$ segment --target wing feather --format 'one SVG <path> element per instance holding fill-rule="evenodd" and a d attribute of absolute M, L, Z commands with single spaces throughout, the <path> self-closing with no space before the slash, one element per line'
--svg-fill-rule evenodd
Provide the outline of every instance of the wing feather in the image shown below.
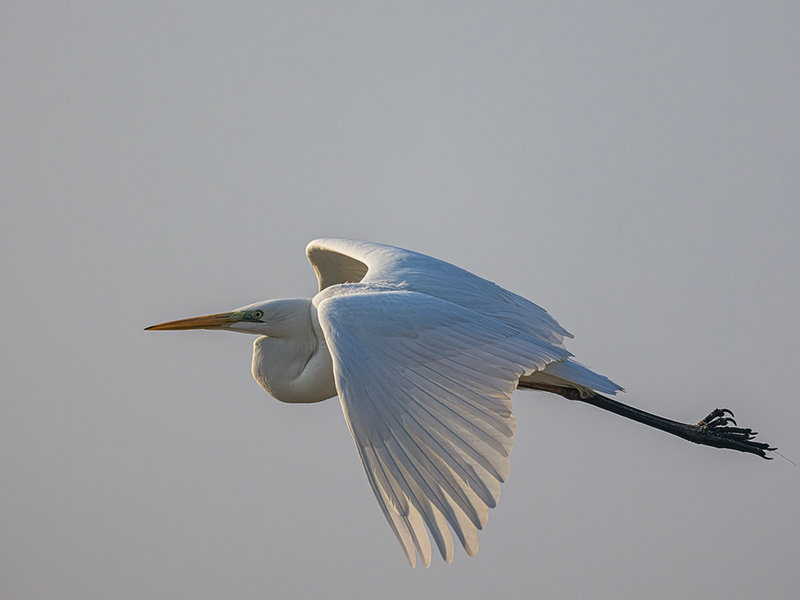
<path fill-rule="evenodd" d="M 432 411 L 421 405 L 409 406 L 409 414 L 414 415 L 414 419 L 404 424 L 427 446 L 439 455 L 479 496 L 484 503 L 491 507 L 496 506 L 495 498 L 499 492 L 499 486 L 493 484 L 475 470 L 476 465 L 489 474 L 491 480 L 503 481 L 509 476 L 504 464 L 495 465 L 482 454 L 477 452 L 446 418 L 441 418 Z M 427 428 L 422 424 L 423 419 L 430 420 L 431 427 Z"/>
<path fill-rule="evenodd" d="M 415 564 L 414 547 L 427 567 L 430 563 L 431 546 L 426 527 L 445 561 L 453 559 L 453 544 L 448 523 L 469 555 L 478 551 L 478 532 L 487 522 L 489 508 L 496 506 L 502 481 L 508 476 L 515 424 L 510 399 L 520 377 L 570 356 L 566 350 L 496 318 L 489 317 L 443 299 L 409 291 L 373 291 L 329 293 L 317 303 L 318 318 L 330 350 L 342 408 L 374 494 L 411 565 Z"/>
<path fill-rule="evenodd" d="M 423 475 L 422 479 L 433 479 L 437 485 L 454 499 L 458 505 L 477 527 L 481 526 L 481 518 L 479 514 L 479 509 L 473 501 L 474 494 L 469 496 L 460 482 L 456 481 L 455 473 L 440 456 L 430 450 L 419 438 L 415 438 L 410 435 L 409 429 L 414 426 L 418 429 L 424 429 L 412 413 L 398 414 L 397 406 L 392 405 L 390 409 L 395 420 L 392 434 L 405 453 L 412 461 L 418 473 Z M 440 503 L 435 503 L 438 509 L 449 516 L 450 510 Z M 439 495 L 439 490 L 435 488 L 429 488 L 429 493 Z"/>
<path fill-rule="evenodd" d="M 399 507 L 399 499 L 390 497 L 391 486 L 386 479 L 379 464 L 371 456 L 372 449 L 367 450 L 357 443 L 358 451 L 364 465 L 368 480 L 382 510 L 412 567 L 416 564 L 416 555 L 413 550 L 412 527 L 409 521 L 408 510 L 402 511 Z M 381 470 L 380 474 L 373 466 L 377 466 Z"/>

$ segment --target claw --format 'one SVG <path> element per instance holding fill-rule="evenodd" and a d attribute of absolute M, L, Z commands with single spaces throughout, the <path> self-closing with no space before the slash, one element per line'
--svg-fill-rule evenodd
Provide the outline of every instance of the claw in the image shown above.
<path fill-rule="evenodd" d="M 718 417 L 709 422 L 705 423 L 707 427 L 712 428 L 726 427 L 730 422 L 735 426 L 737 425 L 736 421 L 730 417 Z"/>
<path fill-rule="evenodd" d="M 702 438 L 706 440 L 705 444 L 756 454 L 766 459 L 772 459 L 766 453 L 776 450 L 767 443 L 755 441 L 756 432 L 749 428 L 739 428 L 732 416 L 732 412 L 727 409 L 715 409 L 695 426 L 696 433 Z"/>
<path fill-rule="evenodd" d="M 711 425 L 711 423 L 720 419 L 731 419 L 731 421 L 735 423 L 735 421 L 732 421 L 733 413 L 730 409 L 726 409 L 716 408 L 707 415 L 707 416 L 697 423 L 697 427 L 702 427 Z M 731 416 L 729 418 L 726 414 Z"/>

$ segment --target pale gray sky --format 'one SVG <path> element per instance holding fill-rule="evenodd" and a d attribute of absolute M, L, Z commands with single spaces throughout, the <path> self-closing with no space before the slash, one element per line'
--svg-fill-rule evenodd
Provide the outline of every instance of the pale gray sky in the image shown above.
<path fill-rule="evenodd" d="M 790 2 L 507 2 L 284 2 L 5 2 L 0 8 L 0 157 L 3 396 L 0 424 L 0 594 L 4 599 L 421 598 L 795 598 L 800 584 L 800 470 L 787 462 L 699 447 L 589 407 L 542 394 L 520 392 L 514 397 L 518 424 L 512 472 L 472 560 L 458 550 L 454 563 L 411 572 L 368 487 L 337 402 L 291 407 L 268 398 L 250 377 L 250 338 L 211 332 L 156 335 L 141 329 L 161 320 L 225 310 L 270 297 L 313 295 L 315 279 L 302 251 L 308 240 L 323 235 L 382 241 L 429 253 L 468 268 L 543 305 L 577 336 L 569 346 L 579 359 L 626 386 L 625 401 L 676 419 L 692 421 L 723 405 L 794 459 L 800 458 L 797 382 L 800 280 L 799 7 Z"/>

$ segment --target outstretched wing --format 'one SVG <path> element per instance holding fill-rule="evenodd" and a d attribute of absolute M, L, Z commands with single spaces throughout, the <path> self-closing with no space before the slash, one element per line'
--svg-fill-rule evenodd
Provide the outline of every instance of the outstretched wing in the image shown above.
<path fill-rule="evenodd" d="M 409 291 L 414 291 L 445 300 L 487 316 L 500 319 L 521 330 L 554 344 L 561 345 L 564 337 L 573 337 L 541 307 L 491 282 L 446 262 L 415 252 L 383 244 L 337 239 L 318 239 L 309 243 L 306 252 L 319 281 L 320 291 L 336 284 L 357 282 L 398 285 Z"/>
<path fill-rule="evenodd" d="M 316 310 L 333 359 L 334 373 L 342 408 L 374 494 L 412 566 L 416 560 L 414 546 L 426 565 L 430 565 L 431 547 L 425 527 L 429 530 L 444 560 L 453 559 L 453 544 L 448 523 L 470 556 L 478 550 L 477 531 L 485 525 L 489 509 L 497 504 L 501 482 L 507 479 L 515 425 L 510 398 L 521 376 L 568 357 L 569 352 L 499 320 L 441 299 L 414 292 L 396 291 L 335 295 L 321 301 Z"/>

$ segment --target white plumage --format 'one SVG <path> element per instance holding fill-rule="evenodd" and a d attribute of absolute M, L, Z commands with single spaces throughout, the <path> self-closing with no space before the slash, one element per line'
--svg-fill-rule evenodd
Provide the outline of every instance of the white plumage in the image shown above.
<path fill-rule="evenodd" d="M 566 386 L 585 394 L 595 391 L 614 393 L 621 387 L 571 360 L 562 340 L 571 336 L 544 309 L 517 295 L 451 264 L 411 251 L 381 244 L 322 238 L 309 243 L 306 251 L 319 281 L 320 291 L 313 299 L 272 300 L 243 307 L 232 312 L 164 323 L 150 329 L 226 329 L 262 335 L 255 341 L 253 376 L 270 394 L 285 402 L 315 402 L 337 395 L 369 481 L 382 510 L 413 567 L 417 551 L 426 566 L 431 562 L 431 547 L 426 527 L 444 560 L 451 561 L 454 553 L 450 527 L 469 555 L 477 553 L 479 532 L 500 495 L 500 483 L 507 479 L 515 426 L 510 397 L 521 381 Z"/>

